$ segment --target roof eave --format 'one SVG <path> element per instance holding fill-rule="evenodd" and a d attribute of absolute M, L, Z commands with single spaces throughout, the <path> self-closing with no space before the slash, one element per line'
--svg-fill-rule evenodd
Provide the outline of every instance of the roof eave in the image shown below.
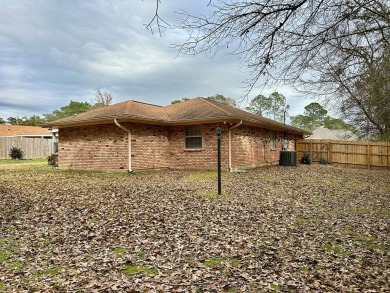
<path fill-rule="evenodd" d="M 131 122 L 147 124 L 168 125 L 184 125 L 206 123 L 215 123 L 228 122 L 237 123 L 242 120 L 245 125 L 272 129 L 273 130 L 283 131 L 301 135 L 308 135 L 312 133 L 288 125 L 284 125 L 273 121 L 260 121 L 243 117 L 224 115 L 216 117 L 204 117 L 193 119 L 178 119 L 173 121 L 160 119 L 153 119 L 140 117 L 121 115 L 113 115 L 111 116 L 105 116 L 93 119 L 83 119 L 70 121 L 66 121 L 63 123 L 56 123 L 56 121 L 42 125 L 45 128 L 62 128 L 92 125 L 114 123 L 114 119 L 116 119 L 120 122 Z"/>
<path fill-rule="evenodd" d="M 169 123 L 169 121 L 160 119 L 153 119 L 142 117 L 131 116 L 123 115 L 112 115 L 108 116 L 102 116 L 91 119 L 75 119 L 71 121 L 67 121 L 61 122 L 60 120 L 47 123 L 41 126 L 47 128 L 64 128 L 78 126 L 94 125 L 99 124 L 114 123 L 115 118 L 116 119 L 121 122 L 136 122 L 150 124 L 159 124 L 163 125 Z"/>

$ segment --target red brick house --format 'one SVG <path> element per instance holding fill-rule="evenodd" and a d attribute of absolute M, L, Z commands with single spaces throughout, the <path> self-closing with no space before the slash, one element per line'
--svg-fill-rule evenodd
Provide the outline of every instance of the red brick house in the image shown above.
<path fill-rule="evenodd" d="M 287 125 L 217 102 L 202 98 L 196 98 L 181 103 L 165 106 L 159 106 L 133 101 L 128 101 L 93 110 L 46 124 L 45 127 L 59 128 L 59 167 L 64 167 L 113 170 L 117 169 L 134 170 L 168 168 L 216 168 L 217 160 L 217 144 L 216 127 L 222 127 L 222 168 L 231 170 L 235 169 L 252 168 L 264 165 L 277 164 L 284 137 L 288 140 L 289 149 L 294 150 L 296 139 L 300 139 L 309 132 Z"/>

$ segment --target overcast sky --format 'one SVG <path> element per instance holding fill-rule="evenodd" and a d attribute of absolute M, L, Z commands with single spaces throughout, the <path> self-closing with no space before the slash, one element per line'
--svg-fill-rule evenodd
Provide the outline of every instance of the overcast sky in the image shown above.
<path fill-rule="evenodd" d="M 239 68 L 240 64 L 238 57 L 221 52 L 212 58 L 205 55 L 190 56 L 178 55 L 172 44 L 179 44 L 185 40 L 185 32 L 172 27 L 164 30 L 161 38 L 157 31 L 153 34 L 144 27 L 153 17 L 155 9 L 155 0 L 110 0 L 72 1 L 50 0 L 0 0 L 0 114 L 1 118 L 43 115 L 68 104 L 70 100 L 90 102 L 98 89 L 112 92 L 115 103 L 131 99 L 159 105 L 168 105 L 173 99 L 190 98 L 201 96 L 205 97 L 219 93 L 239 100 L 244 90 L 243 81 L 248 78 L 248 72 Z M 177 16 L 174 12 L 181 9 L 196 13 L 209 13 L 208 0 L 186 1 L 162 0 L 159 13 L 170 25 L 175 25 Z M 311 102 L 286 88 L 277 88 L 276 90 L 286 96 L 287 102 L 291 107 L 289 115 L 302 114 L 304 106 Z M 275 89 L 258 88 L 250 94 L 249 99 L 261 93 L 267 95 Z"/>

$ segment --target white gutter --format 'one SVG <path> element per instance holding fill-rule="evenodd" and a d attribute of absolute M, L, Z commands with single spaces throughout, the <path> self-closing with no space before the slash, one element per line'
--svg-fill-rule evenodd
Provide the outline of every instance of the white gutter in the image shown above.
<path fill-rule="evenodd" d="M 130 130 L 129 130 L 120 124 L 119 123 L 116 118 L 115 120 L 114 118 L 114 123 L 120 128 L 128 133 L 128 172 L 132 173 L 132 166 L 131 157 L 132 153 L 131 140 L 131 134 Z"/>
<path fill-rule="evenodd" d="M 228 169 L 229 167 L 229 172 L 231 172 L 233 171 L 232 164 L 232 140 L 231 131 L 236 128 L 240 126 L 242 123 L 242 119 L 239 123 L 233 126 L 228 129 L 228 137 L 229 147 L 228 151 L 229 159 L 229 164 Z"/>

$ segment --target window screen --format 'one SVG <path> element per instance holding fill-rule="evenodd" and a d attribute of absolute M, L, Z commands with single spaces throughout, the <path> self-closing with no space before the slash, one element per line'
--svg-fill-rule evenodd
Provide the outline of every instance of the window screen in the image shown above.
<path fill-rule="evenodd" d="M 188 149 L 197 149 L 202 148 L 202 130 L 201 125 L 192 125 L 190 126 L 186 126 L 185 129 L 185 148 Z"/>
<path fill-rule="evenodd" d="M 275 149 L 276 147 L 276 135 L 275 131 L 271 131 L 270 142 L 270 149 Z"/>

